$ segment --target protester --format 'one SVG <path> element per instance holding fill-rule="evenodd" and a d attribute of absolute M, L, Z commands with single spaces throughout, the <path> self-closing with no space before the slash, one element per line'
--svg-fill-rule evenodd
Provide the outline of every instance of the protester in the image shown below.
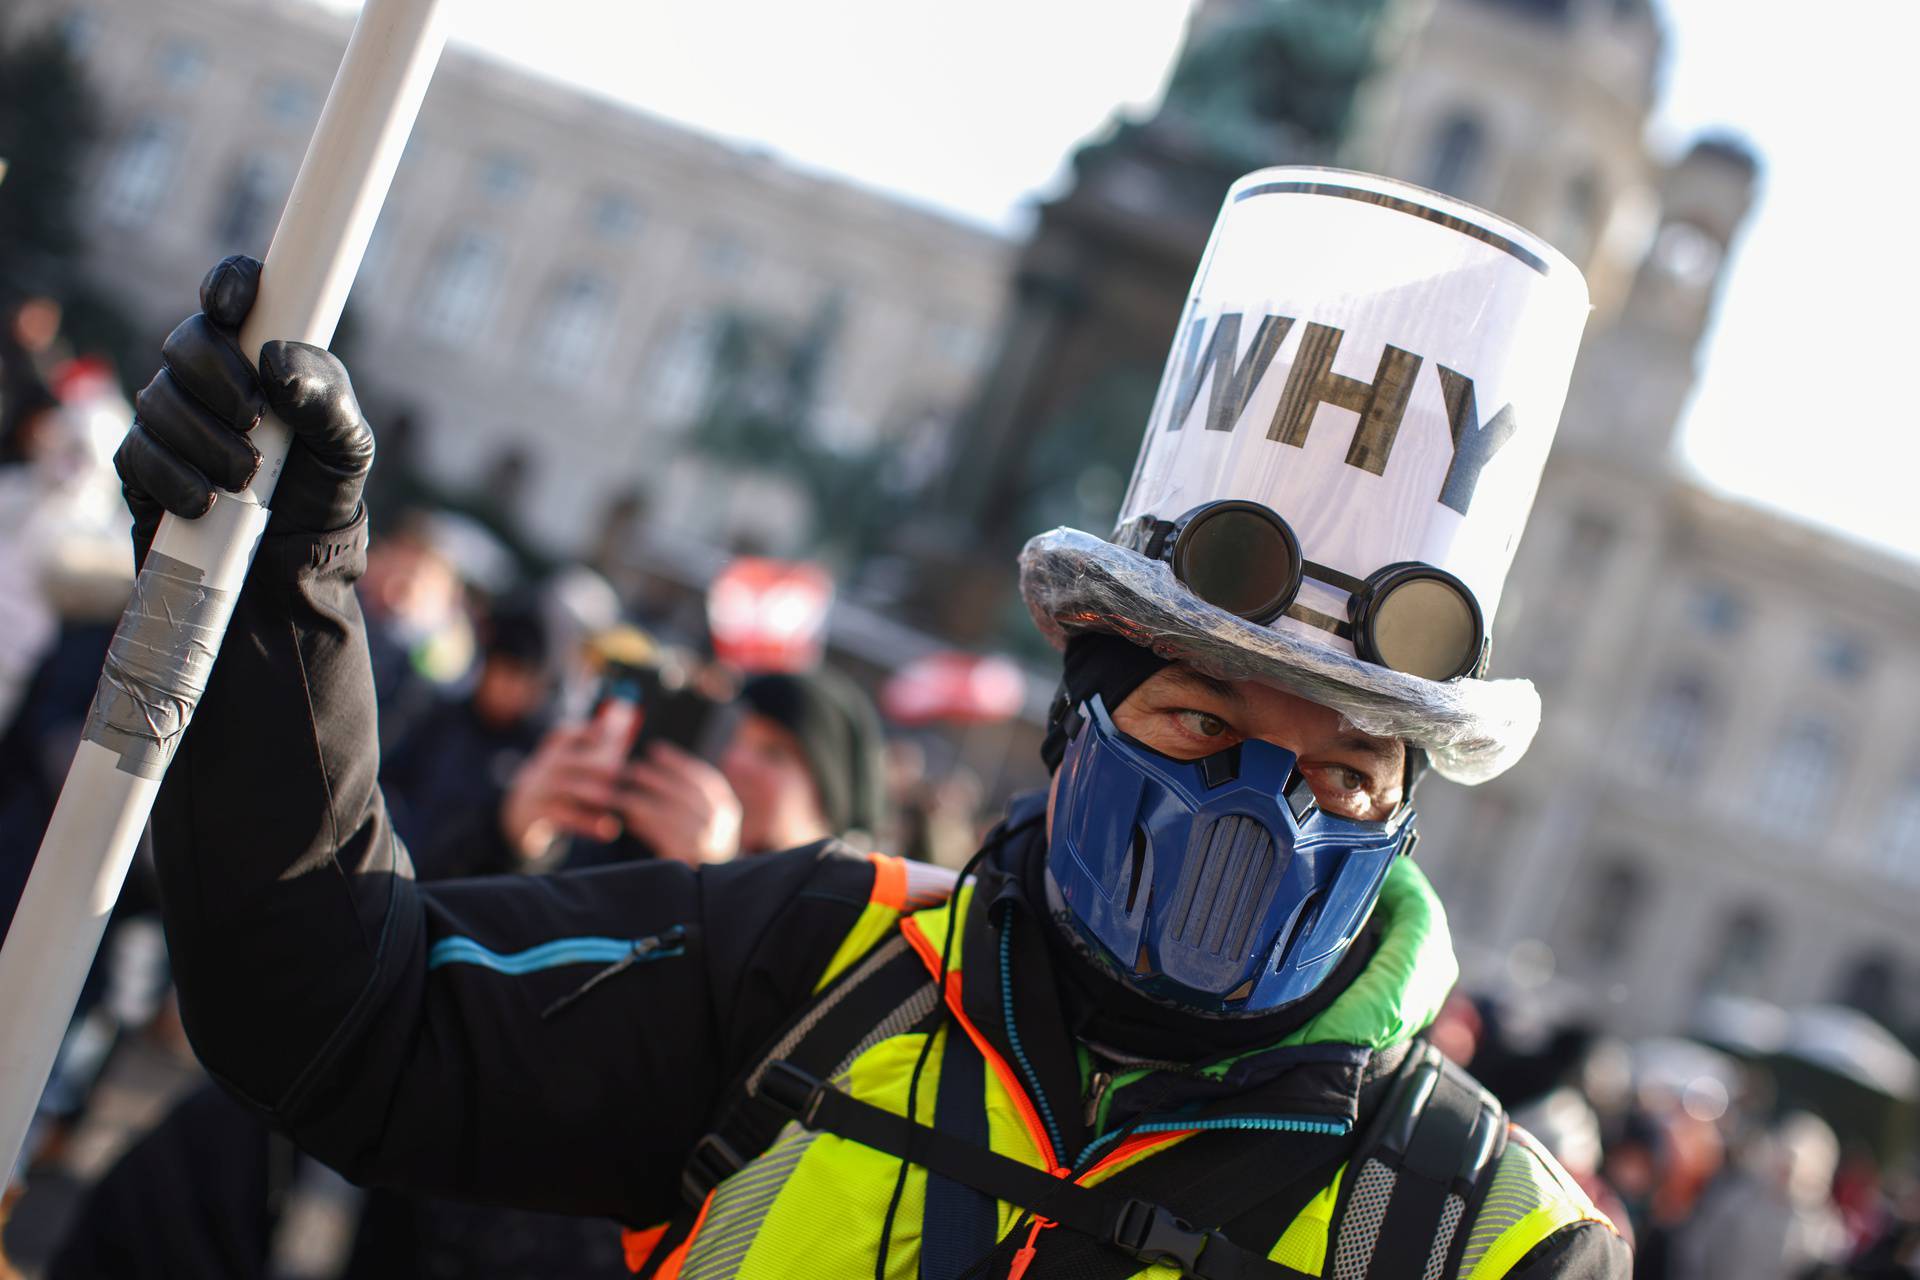
<path fill-rule="evenodd" d="M 269 404 L 296 435 L 265 539 L 206 694 L 154 809 L 155 843 L 187 1023 L 197 1048 L 236 1092 L 350 1176 L 488 1201 L 612 1216 L 629 1225 L 632 1262 L 649 1274 L 1129 1273 L 1163 1260 L 1194 1274 L 1284 1275 L 1327 1263 L 1393 1276 L 1625 1276 L 1629 1254 L 1603 1216 L 1484 1090 L 1417 1040 L 1457 975 L 1440 906 L 1411 858 L 1410 791 L 1426 765 L 1469 783 L 1495 775 L 1522 754 L 1538 711 L 1529 685 L 1483 680 L 1484 631 L 1545 454 L 1586 302 L 1577 271 L 1520 229 L 1365 177 L 1261 173 L 1230 196 L 1115 543 L 1065 529 L 1035 539 L 1023 554 L 1023 592 L 1067 656 L 1049 747 L 1051 790 L 1018 803 L 962 879 L 825 845 L 713 867 L 662 859 L 572 876 L 417 885 L 380 799 L 364 641 L 350 586 L 365 550 L 359 503 L 372 441 L 339 362 L 315 347 L 268 342 L 255 377 L 230 344 L 256 290 L 258 264 L 229 258 L 206 279 L 202 314 L 175 331 L 159 383 L 184 377 L 191 393 L 148 397 L 120 456 L 142 550 L 163 507 L 190 518 L 252 465 L 238 426 Z M 1301 448 L 1322 398 L 1360 414 L 1351 450 Z M 1286 396 L 1239 421 L 1290 329 L 1305 315 Z M 1377 387 L 1328 372 L 1339 334 L 1384 356 Z M 1311 254 L 1295 217 L 1318 221 Z"/>
<path fill-rule="evenodd" d="M 1840 1146 L 1828 1124 L 1807 1112 L 1795 1112 L 1781 1119 L 1770 1131 L 1754 1136 L 1731 1173 L 1708 1190 L 1696 1212 L 1674 1241 L 1671 1274 L 1678 1280 L 1795 1280 L 1814 1267 L 1839 1261 L 1845 1252 L 1845 1228 L 1830 1198 Z"/>
<path fill-rule="evenodd" d="M 498 837 L 499 812 L 509 784 L 544 736 L 553 694 L 545 620 L 532 601 L 505 601 L 483 621 L 479 667 L 470 691 L 421 712 L 383 762 L 381 780 L 397 833 L 406 842 L 422 879 L 440 879 L 520 870 Z"/>
<path fill-rule="evenodd" d="M 1820 1269 L 1817 1280 L 1920 1280 L 1920 1171 L 1910 1165 L 1889 1181 L 1882 1221 L 1873 1236 L 1848 1262 Z"/>
<path fill-rule="evenodd" d="M 884 824 L 884 741 L 877 713 L 864 693 L 838 673 L 826 670 L 805 674 L 766 674 L 746 681 L 739 697 L 747 710 L 719 761 L 719 769 L 742 804 L 741 852 L 756 854 L 795 848 L 835 835 L 856 845 L 872 838 Z"/>
<path fill-rule="evenodd" d="M 377 696 L 381 745 L 386 749 L 409 736 L 415 724 L 469 673 L 474 655 L 474 639 L 460 571 L 436 538 L 431 513 L 415 509 L 391 529 L 383 529 L 377 544 L 367 552 L 367 568 L 358 585 L 359 599 L 365 615 L 370 659 Z"/>

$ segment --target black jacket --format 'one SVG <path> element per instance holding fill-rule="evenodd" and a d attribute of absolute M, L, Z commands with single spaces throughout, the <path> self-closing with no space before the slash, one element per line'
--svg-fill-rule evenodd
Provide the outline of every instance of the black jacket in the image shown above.
<path fill-rule="evenodd" d="M 186 1029 L 213 1073 L 314 1153 L 357 1181 L 650 1224 L 677 1210 L 679 1171 L 730 1081 L 808 999 L 821 972 L 871 896 L 872 865 L 827 845 L 694 871 L 674 862 L 639 862 L 550 877 L 416 884 L 376 786 L 378 755 L 370 666 L 351 584 L 364 560 L 365 522 L 328 537 L 268 537 L 241 597 L 208 690 L 162 789 L 153 820 L 155 852 Z M 1078 1074 L 1067 1032 L 1103 1014 L 1076 995 L 1068 963 L 1046 947 L 1047 930 L 1026 928 L 1011 963 L 1061 980 L 1017 983 L 1015 1017 L 1043 1030 L 1029 1048 L 1060 1113 L 1077 1115 Z M 1019 910 L 1038 920 L 1028 880 L 1044 842 L 1003 838 L 966 929 L 990 929 L 989 912 Z M 1599 1227 L 1559 1235 L 1515 1276 L 1625 1276 L 1625 1249 Z M 1340 1084 L 1360 1105 L 1364 1065 L 1343 1064 Z M 1137 1023 L 1123 1007 L 1116 1035 Z"/>
<path fill-rule="evenodd" d="M 675 862 L 645 862 L 550 877 L 416 884 L 375 782 L 379 763 L 370 666 L 352 583 L 365 560 L 365 521 L 334 536 L 265 539 L 205 695 L 160 793 L 152 823 L 155 856 L 183 1018 L 196 1049 L 215 1076 L 311 1151 L 357 1181 L 644 1223 L 674 1208 L 679 1168 L 733 1070 L 798 1006 L 869 898 L 870 864 L 817 848 L 695 872 Z M 669 939 L 556 1013 L 544 1012 L 646 939 Z"/>

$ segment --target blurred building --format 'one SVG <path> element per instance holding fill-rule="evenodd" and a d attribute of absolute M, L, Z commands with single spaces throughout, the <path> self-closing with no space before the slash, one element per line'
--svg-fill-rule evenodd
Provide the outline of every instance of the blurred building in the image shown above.
<path fill-rule="evenodd" d="M 454 48 L 441 63 L 349 304 L 343 338 L 364 397 L 387 415 L 412 410 L 418 464 L 437 483 L 519 512 L 533 541 L 561 551 L 581 548 L 614 500 L 692 535 L 791 550 L 805 535 L 811 514 L 804 494 L 769 477 L 724 478 L 683 440 L 703 409 L 720 330 L 736 316 L 817 336 L 831 316 L 813 420 L 826 446 L 851 451 L 892 443 L 921 447 L 950 420 L 977 375 L 1000 304 L 1011 247 L 996 236 Z M 298 0 L 12 0 L 0 22 L 8 33 L 60 25 L 102 95 L 110 140 L 93 175 L 90 264 L 156 332 L 189 310 L 200 275 L 225 252 L 263 252 L 345 44 L 351 21 Z"/>

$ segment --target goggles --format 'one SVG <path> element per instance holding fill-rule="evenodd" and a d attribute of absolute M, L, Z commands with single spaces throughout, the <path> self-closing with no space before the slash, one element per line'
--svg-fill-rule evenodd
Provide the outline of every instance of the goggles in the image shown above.
<path fill-rule="evenodd" d="M 1484 616 L 1464 582 L 1440 568 L 1420 562 L 1391 563 L 1362 580 L 1304 558 L 1296 534 L 1280 515 L 1260 503 L 1234 499 L 1204 503 L 1171 522 L 1142 515 L 1116 531 L 1116 544 L 1169 564 L 1176 578 L 1200 600 L 1262 626 L 1284 615 L 1348 639 L 1361 660 L 1429 680 L 1448 681 L 1484 671 L 1489 649 Z M 1303 578 L 1309 577 L 1349 595 L 1345 621 L 1301 604 L 1296 600 Z"/>

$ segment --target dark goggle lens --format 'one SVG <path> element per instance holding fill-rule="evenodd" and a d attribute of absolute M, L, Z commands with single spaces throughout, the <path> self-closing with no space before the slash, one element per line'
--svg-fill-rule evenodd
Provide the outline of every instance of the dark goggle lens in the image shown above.
<path fill-rule="evenodd" d="M 1432 577 L 1411 577 L 1386 589 L 1373 603 L 1369 618 L 1371 647 L 1380 663 L 1394 670 L 1436 681 L 1450 680 L 1471 670 L 1478 660 L 1482 639 L 1482 626 L 1475 605 L 1452 584 Z"/>
<path fill-rule="evenodd" d="M 1178 577 L 1193 593 L 1214 606 L 1255 621 L 1269 620 L 1289 603 L 1298 587 L 1300 568 L 1298 551 L 1281 526 L 1257 513 L 1241 508 L 1208 513 L 1196 519 L 1181 535 L 1175 566 Z"/>

